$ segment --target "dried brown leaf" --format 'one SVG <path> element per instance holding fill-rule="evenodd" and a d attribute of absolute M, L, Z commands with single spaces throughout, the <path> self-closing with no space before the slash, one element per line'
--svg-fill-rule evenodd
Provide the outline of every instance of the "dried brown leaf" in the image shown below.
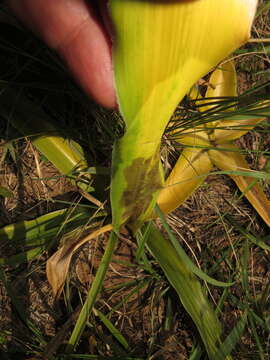
<path fill-rule="evenodd" d="M 80 240 L 75 242 L 68 242 L 52 255 L 47 262 L 46 267 L 46 272 L 48 280 L 52 288 L 55 299 L 59 298 L 64 286 L 65 280 L 67 276 L 70 263 L 73 255 L 76 250 L 85 243 L 100 235 L 104 233 L 112 230 L 112 225 L 110 224 L 102 227 L 96 230 L 87 236 Z"/>

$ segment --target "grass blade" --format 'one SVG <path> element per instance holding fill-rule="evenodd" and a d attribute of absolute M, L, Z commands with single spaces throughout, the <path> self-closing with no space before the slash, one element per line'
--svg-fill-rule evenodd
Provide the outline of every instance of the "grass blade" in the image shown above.
<path fill-rule="evenodd" d="M 247 312 L 245 312 L 235 326 L 231 332 L 227 337 L 224 342 L 220 347 L 215 355 L 215 360 L 223 360 L 230 355 L 235 346 L 239 341 L 242 334 L 245 328 L 247 321 Z"/>
<path fill-rule="evenodd" d="M 68 353 L 72 352 L 75 347 L 79 341 L 81 337 L 87 322 L 89 315 L 92 310 L 98 295 L 101 290 L 104 279 L 112 256 L 118 240 L 117 235 L 113 232 L 111 232 L 110 237 L 103 256 L 100 263 L 94 280 L 88 293 L 87 298 L 80 313 L 79 317 L 74 328 L 70 338 L 66 347 L 66 352 Z"/>
<path fill-rule="evenodd" d="M 260 360 L 264 360 L 266 359 L 264 355 L 265 352 L 264 351 L 262 346 L 261 341 L 256 329 L 252 315 L 248 317 L 249 322 L 251 326 L 252 333 L 256 343 L 259 353 L 259 358 Z"/>
<path fill-rule="evenodd" d="M 94 314 L 99 317 L 102 322 L 107 328 L 116 340 L 127 350 L 129 347 L 129 345 L 124 337 L 121 333 L 112 323 L 103 313 L 96 309 L 93 309 Z"/>
<path fill-rule="evenodd" d="M 253 235 L 244 228 L 236 223 L 230 216 L 226 215 L 225 218 L 235 229 L 247 239 L 257 246 L 259 246 L 261 249 L 270 251 L 270 246 L 266 244 L 264 240 L 258 237 Z"/>
<path fill-rule="evenodd" d="M 10 284 L 3 269 L 0 266 L 0 279 L 3 283 L 9 296 L 10 296 L 12 304 L 15 310 L 24 324 L 38 339 L 41 344 L 46 344 L 46 340 L 43 337 L 43 336 L 39 330 L 27 317 L 27 313 L 25 308 L 22 304 L 18 299 L 18 295 L 14 292 L 14 290 Z"/>
<path fill-rule="evenodd" d="M 225 282 L 219 281 L 210 277 L 194 264 L 186 254 L 182 247 L 181 247 L 179 243 L 172 233 L 165 219 L 163 214 L 159 208 L 160 207 L 156 206 L 156 211 L 158 215 L 161 219 L 163 225 L 168 234 L 170 240 L 175 249 L 175 250 L 183 263 L 189 270 L 203 280 L 215 286 L 226 287 L 232 286 L 235 283 L 229 282 Z"/>
<path fill-rule="evenodd" d="M 48 244 L 44 243 L 44 245 L 35 248 L 27 251 L 22 252 L 18 254 L 11 256 L 7 258 L 0 258 L 0 266 L 6 265 L 15 266 L 19 265 L 23 263 L 28 262 L 34 259 L 39 256 L 45 251 L 49 248 Z"/>

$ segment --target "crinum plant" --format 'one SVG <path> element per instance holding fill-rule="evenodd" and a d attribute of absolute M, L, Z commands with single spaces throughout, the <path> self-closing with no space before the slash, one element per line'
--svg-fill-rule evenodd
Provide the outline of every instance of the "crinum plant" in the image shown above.
<path fill-rule="evenodd" d="M 156 202 L 157 197 L 164 184 L 163 171 L 160 162 L 160 149 L 161 137 L 176 106 L 195 82 L 234 50 L 247 41 L 257 4 L 256 0 L 124 0 L 110 0 L 109 5 L 113 28 L 113 58 L 116 88 L 119 107 L 125 121 L 126 131 L 123 137 L 115 143 L 113 152 L 111 198 L 114 231 L 118 232 L 123 224 L 127 224 L 136 230 L 150 215 Z"/>
<path fill-rule="evenodd" d="M 89 213 L 92 232 L 75 243 L 72 237 L 47 261 L 47 275 L 57 298 L 63 289 L 72 254 L 82 244 L 105 232 L 111 233 L 102 259 L 66 348 L 66 352 L 72 352 L 78 343 L 103 285 L 104 278 L 117 243 L 118 235 L 124 226 L 130 227 L 139 244 L 140 236 L 163 270 L 170 284 L 174 287 L 183 305 L 195 323 L 210 359 L 230 359 L 227 352 L 221 351 L 221 327 L 217 316 L 207 298 L 197 276 L 214 285 L 227 287 L 233 284 L 212 279 L 193 264 L 179 244 L 174 244 L 172 240 L 167 240 L 151 222 L 143 224 L 153 217 L 154 206 L 156 202 L 164 213 L 168 212 L 180 204 L 179 197 L 173 206 L 165 207 L 163 197 L 171 189 L 178 189 L 179 176 L 174 177 L 178 164 L 165 183 L 160 157 L 160 146 L 163 133 L 176 107 L 196 81 L 208 72 L 233 51 L 248 40 L 258 0 L 108 0 L 108 8 L 111 19 L 113 44 L 112 51 L 116 90 L 119 108 L 125 123 L 125 135 L 115 142 L 113 152 L 110 190 L 112 223 L 103 226 L 105 216 L 97 219 L 96 213 Z M 184 159 L 187 168 L 198 171 L 200 180 L 208 173 L 214 163 L 221 168 L 217 154 L 228 155 L 219 151 L 220 139 L 232 149 L 231 141 L 242 134 L 240 130 L 232 130 L 227 138 L 223 136 L 221 128 L 212 131 L 209 125 L 196 130 L 192 136 L 185 134 L 173 134 L 180 143 L 193 142 L 191 147 L 179 160 Z M 68 162 L 68 172 L 80 165 L 87 167 L 82 155 L 69 158 L 74 149 L 74 143 L 67 147 L 60 156 L 63 162 Z M 27 228 L 38 230 L 52 219 L 54 235 L 57 233 L 56 216 L 62 221 L 62 213 L 50 214 L 49 219 L 38 219 L 32 223 L 20 224 Z M 41 138 L 35 137 L 36 143 L 42 153 L 46 151 L 46 135 Z M 196 151 L 200 154 L 199 158 L 203 160 L 203 168 L 194 161 L 193 156 Z M 195 176 L 195 184 L 187 186 L 188 196 L 200 181 Z M 12 235 L 16 227 L 2 229 L 2 233 Z M 47 133 L 49 145 L 57 139 L 57 146 L 62 143 L 62 138 L 51 139 Z M 48 150 L 45 155 L 53 162 L 55 154 Z M 204 150 L 195 148 L 199 138 L 203 143 Z M 210 143 L 216 143 L 216 149 L 206 150 Z M 74 217 L 85 218 L 88 214 L 75 213 Z M 247 122 L 248 129 L 259 121 Z M 16 111 L 12 116 L 21 117 Z M 22 107 L 21 111 L 27 113 L 27 109 Z M 59 163 L 55 161 L 56 166 L 60 168 Z"/>

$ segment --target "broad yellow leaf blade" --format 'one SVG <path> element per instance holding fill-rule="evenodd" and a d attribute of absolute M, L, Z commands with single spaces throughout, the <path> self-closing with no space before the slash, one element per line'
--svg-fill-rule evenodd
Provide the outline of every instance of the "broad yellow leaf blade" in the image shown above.
<path fill-rule="evenodd" d="M 270 202 L 265 195 L 262 188 L 259 183 L 255 183 L 253 178 L 251 177 L 231 174 L 230 176 L 234 181 L 252 205 L 269 227 L 270 225 Z M 226 148 L 233 150 L 231 151 L 227 151 L 215 150 L 211 150 L 208 152 L 211 159 L 214 165 L 216 165 L 220 169 L 226 171 L 248 171 L 252 172 L 248 164 L 245 159 L 237 150 L 238 149 L 235 145 L 231 144 L 226 144 Z M 224 149 L 225 145 L 222 146 Z"/>
<path fill-rule="evenodd" d="M 202 97 L 200 93 L 198 85 L 197 84 L 193 86 L 190 90 L 188 94 L 187 94 L 190 100 L 196 100 L 194 101 L 198 100 L 197 101 L 202 99 Z"/>
<path fill-rule="evenodd" d="M 111 198 L 114 228 L 116 232 L 124 222 L 133 223 L 138 219 L 143 221 L 153 206 L 163 182 L 159 159 L 160 140 L 169 119 L 177 105 L 194 83 L 220 61 L 247 40 L 258 0 L 191 0 L 167 1 L 151 0 L 147 1 L 137 0 L 109 0 L 114 33 L 113 44 L 113 59 L 116 85 L 119 107 L 126 124 L 126 132 L 123 138 L 117 142 L 114 149 Z M 134 175 L 140 182 L 135 181 Z"/>
<path fill-rule="evenodd" d="M 59 171 L 61 174 L 69 176 L 79 187 L 86 191 L 90 191 L 90 174 L 85 172 L 88 166 L 82 150 L 78 143 L 66 139 L 60 136 L 37 136 L 32 138 L 32 142 L 39 151 L 46 156 Z M 81 170 L 83 172 L 80 174 Z"/>
<path fill-rule="evenodd" d="M 183 129 L 178 129 L 171 132 L 171 138 L 179 143 L 183 145 L 190 146 L 194 146 L 207 147 L 211 146 L 209 140 L 208 134 L 205 131 L 205 130 L 204 126 L 198 126 L 193 128 L 182 130 Z"/>
<path fill-rule="evenodd" d="M 203 102 L 207 104 L 205 107 L 200 108 L 201 111 L 205 111 L 212 108 L 215 104 L 211 105 L 211 102 L 215 103 L 219 100 L 216 98 L 233 97 L 237 97 L 237 77 L 235 68 L 234 64 L 232 60 L 231 60 L 219 66 L 214 70 L 209 79 L 209 82 L 205 96 L 206 99 Z M 213 122 L 207 124 L 213 127 Z"/>
<path fill-rule="evenodd" d="M 257 117 L 251 116 L 246 115 L 245 117 L 241 116 L 235 116 L 234 119 L 225 119 L 220 122 L 218 126 L 219 128 L 215 130 L 215 140 L 216 144 L 224 144 L 237 139 L 244 135 L 249 131 L 253 129 L 257 124 L 265 120 L 265 117 Z"/>
<path fill-rule="evenodd" d="M 209 80 L 209 84 L 204 98 L 231 97 L 237 97 L 237 76 L 234 64 L 232 60 L 230 60 L 223 64 L 218 67 L 211 75 Z"/>
<path fill-rule="evenodd" d="M 206 151 L 198 148 L 185 148 L 181 154 L 177 162 L 166 181 L 165 186 L 161 191 L 158 196 L 157 202 L 162 212 L 166 214 L 169 213 L 178 207 L 202 184 L 212 168 L 212 164 Z"/>

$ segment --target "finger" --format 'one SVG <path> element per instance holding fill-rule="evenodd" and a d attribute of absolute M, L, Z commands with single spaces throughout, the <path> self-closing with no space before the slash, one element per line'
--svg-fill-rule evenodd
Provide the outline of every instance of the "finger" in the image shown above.
<path fill-rule="evenodd" d="M 85 90 L 98 102 L 104 106 L 109 107 L 115 107 L 116 103 L 111 58 L 110 41 L 93 8 L 84 0 L 9 0 L 10 6 L 22 20 L 26 24 L 34 31 L 39 33 L 49 46 L 57 50 L 65 60 L 74 75 Z"/>

